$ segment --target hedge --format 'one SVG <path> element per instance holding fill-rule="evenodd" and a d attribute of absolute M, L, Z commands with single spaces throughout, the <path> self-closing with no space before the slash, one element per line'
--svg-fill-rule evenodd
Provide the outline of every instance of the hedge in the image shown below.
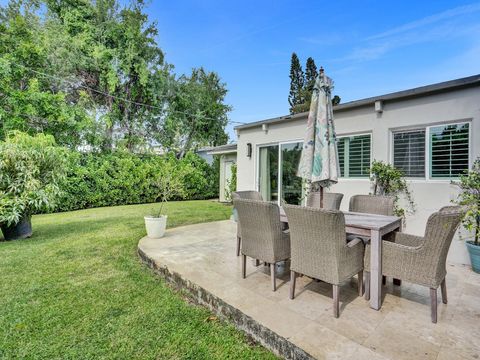
<path fill-rule="evenodd" d="M 106 154 L 85 154 L 73 152 L 69 155 L 67 177 L 62 187 L 63 194 L 54 211 L 65 211 L 106 206 L 146 203 L 157 201 L 155 190 L 152 183 L 155 178 L 161 175 L 166 162 L 174 162 L 175 166 L 187 167 L 189 175 L 184 178 L 185 194 L 184 199 L 206 199 L 218 197 L 218 161 L 211 165 L 194 153 L 188 153 L 183 159 L 177 159 L 173 156 L 139 155 L 119 151 Z"/>

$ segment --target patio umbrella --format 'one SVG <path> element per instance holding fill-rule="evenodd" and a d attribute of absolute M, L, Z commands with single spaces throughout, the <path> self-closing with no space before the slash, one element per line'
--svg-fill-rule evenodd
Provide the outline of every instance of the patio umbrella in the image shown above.
<path fill-rule="evenodd" d="M 322 67 L 316 80 L 312 96 L 306 131 L 299 165 L 297 175 L 305 179 L 310 186 L 310 191 L 319 187 L 320 193 L 320 207 L 323 207 L 323 188 L 335 183 L 338 181 L 339 168 L 336 136 L 334 126 L 332 105 L 331 98 L 331 92 L 333 88 L 333 81 L 324 74 Z"/>

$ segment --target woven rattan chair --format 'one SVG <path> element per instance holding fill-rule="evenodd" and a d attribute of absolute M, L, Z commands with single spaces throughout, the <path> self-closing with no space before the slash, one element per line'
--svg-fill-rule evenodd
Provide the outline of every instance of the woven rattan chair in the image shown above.
<path fill-rule="evenodd" d="M 355 195 L 350 198 L 349 209 L 350 212 L 354 212 L 376 214 L 380 215 L 393 216 L 394 214 L 394 197 L 388 196 L 366 195 Z"/>
<path fill-rule="evenodd" d="M 340 193 L 336 193 L 324 192 L 323 199 L 323 208 L 329 210 L 339 210 L 344 195 Z M 316 191 L 317 192 L 310 192 L 307 197 L 307 207 L 320 208 L 320 192 Z"/>
<path fill-rule="evenodd" d="M 335 210 L 318 209 L 291 205 L 283 205 L 289 222 L 291 242 L 291 265 L 290 299 L 293 299 L 295 294 L 295 282 L 297 274 L 302 274 L 328 283 L 333 285 L 333 312 L 335 317 L 339 317 L 339 285 L 343 282 L 358 274 L 359 296 L 362 296 L 363 272 L 363 263 L 364 243 L 359 239 L 353 240 L 347 244 L 346 237 L 344 216 L 342 212 Z"/>
<path fill-rule="evenodd" d="M 412 283 L 429 287 L 431 299 L 431 318 L 433 323 L 437 323 L 437 288 L 441 285 L 442 299 L 443 303 L 447 304 L 447 298 L 445 278 L 446 274 L 446 258 L 453 237 L 463 215 L 463 207 L 448 207 L 432 214 L 428 219 L 424 236 L 416 236 L 398 232 L 394 234 L 393 241 L 383 241 L 382 258 L 382 269 L 383 275 L 390 276 Z M 370 246 L 367 245 L 365 253 L 366 285 L 366 296 L 368 300 L 368 291 L 370 279 L 368 269 L 370 269 Z"/>
<path fill-rule="evenodd" d="M 270 202 L 242 199 L 234 199 L 233 201 L 238 213 L 238 219 L 242 230 L 241 234 L 242 242 L 241 252 L 242 256 L 242 277 L 246 278 L 246 257 L 248 256 L 270 265 L 272 290 L 276 290 L 275 268 L 277 262 L 286 260 L 290 258 L 290 237 L 288 232 L 282 231 L 282 224 L 280 221 L 280 212 L 277 204 Z"/>
<path fill-rule="evenodd" d="M 261 193 L 257 191 L 237 191 L 232 193 L 232 200 L 237 199 L 244 199 L 257 200 L 262 201 L 263 199 Z M 237 220 L 237 236 L 236 255 L 238 256 L 240 255 L 241 241 L 241 228 L 239 223 Z M 234 209 L 234 216 L 237 217 L 236 214 L 236 209 Z"/>
<path fill-rule="evenodd" d="M 394 216 L 394 197 L 389 196 L 367 195 L 354 195 L 350 198 L 349 209 L 350 212 L 366 213 L 389 216 Z M 348 234 L 346 239 L 350 240 L 356 237 L 356 235 Z M 393 279 L 395 285 L 401 285 L 401 281 L 397 279 Z M 371 239 L 367 237 L 361 237 L 365 244 Z M 386 284 L 386 277 L 383 277 L 382 282 L 384 284 Z"/>

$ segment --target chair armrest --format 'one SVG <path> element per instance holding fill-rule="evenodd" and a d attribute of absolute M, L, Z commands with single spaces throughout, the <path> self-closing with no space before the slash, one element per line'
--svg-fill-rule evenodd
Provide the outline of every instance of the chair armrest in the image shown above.
<path fill-rule="evenodd" d="M 397 232 L 394 234 L 393 241 L 394 243 L 406 246 L 413 247 L 418 247 L 422 245 L 424 241 L 424 238 L 420 236 L 413 235 L 404 233 Z"/>
<path fill-rule="evenodd" d="M 351 248 L 358 244 L 359 243 L 363 243 L 362 239 L 361 239 L 357 237 L 353 239 L 347 243 L 347 247 Z"/>
<path fill-rule="evenodd" d="M 414 247 L 412 246 L 408 246 L 384 240 L 382 243 L 382 261 L 384 269 L 392 266 L 392 264 L 398 264 L 400 268 L 408 264 L 413 262 L 409 261 L 414 257 L 421 255 L 421 246 Z M 365 255 L 364 259 L 365 269 L 369 272 L 370 264 L 370 258 L 371 246 L 367 245 L 365 249 Z"/>

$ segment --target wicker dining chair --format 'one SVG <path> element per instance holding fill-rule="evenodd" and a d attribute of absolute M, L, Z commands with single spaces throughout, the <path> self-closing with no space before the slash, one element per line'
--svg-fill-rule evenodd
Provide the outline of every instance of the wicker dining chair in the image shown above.
<path fill-rule="evenodd" d="M 333 313 L 335 317 L 339 317 L 339 285 L 343 282 L 358 274 L 359 296 L 362 296 L 363 286 L 363 261 L 364 245 L 360 238 L 347 243 L 346 238 L 344 214 L 339 211 L 289 205 L 283 205 L 289 222 L 291 243 L 291 261 L 290 268 L 291 272 L 290 293 L 290 298 L 293 299 L 295 295 L 295 283 L 297 274 L 302 274 L 332 284 L 333 290 Z"/>
<path fill-rule="evenodd" d="M 282 230 L 282 224 L 280 221 L 280 213 L 279 206 L 275 203 L 244 199 L 234 199 L 233 202 L 238 214 L 238 219 L 242 230 L 241 234 L 242 244 L 241 250 L 242 258 L 242 277 L 246 278 L 246 257 L 248 256 L 265 263 L 269 264 L 271 275 L 272 290 L 276 291 L 276 279 L 275 275 L 276 263 L 290 258 L 290 236 L 288 232 Z"/>
<path fill-rule="evenodd" d="M 323 208 L 329 210 L 339 210 L 344 194 L 338 193 L 324 192 L 323 197 Z M 308 194 L 307 199 L 307 207 L 320 208 L 320 191 L 313 191 Z"/>
<path fill-rule="evenodd" d="M 232 193 L 232 200 L 237 199 L 243 199 L 258 200 L 262 202 L 263 198 L 260 192 L 251 190 L 252 191 L 237 191 Z M 240 255 L 241 239 L 241 230 L 240 223 L 235 219 L 237 222 L 237 234 L 236 255 L 238 256 Z M 234 207 L 234 217 L 237 217 L 236 213 L 236 209 Z"/>
<path fill-rule="evenodd" d="M 437 288 L 441 286 L 442 299 L 443 303 L 447 304 L 447 297 L 445 277 L 446 273 L 446 259 L 451 242 L 464 213 L 464 209 L 460 206 L 444 208 L 432 214 L 428 219 L 424 236 L 417 236 L 398 232 L 394 234 L 393 241 L 383 241 L 382 258 L 382 274 L 430 288 L 431 306 L 431 319 L 433 323 L 437 323 Z M 364 259 L 366 274 L 366 288 L 365 295 L 368 300 L 370 277 L 369 273 L 370 265 L 370 246 L 367 244 Z"/>
<path fill-rule="evenodd" d="M 376 214 L 380 215 L 393 216 L 394 214 L 394 197 L 390 196 L 366 195 L 354 195 L 350 198 L 349 209 L 350 212 L 354 212 Z"/>

